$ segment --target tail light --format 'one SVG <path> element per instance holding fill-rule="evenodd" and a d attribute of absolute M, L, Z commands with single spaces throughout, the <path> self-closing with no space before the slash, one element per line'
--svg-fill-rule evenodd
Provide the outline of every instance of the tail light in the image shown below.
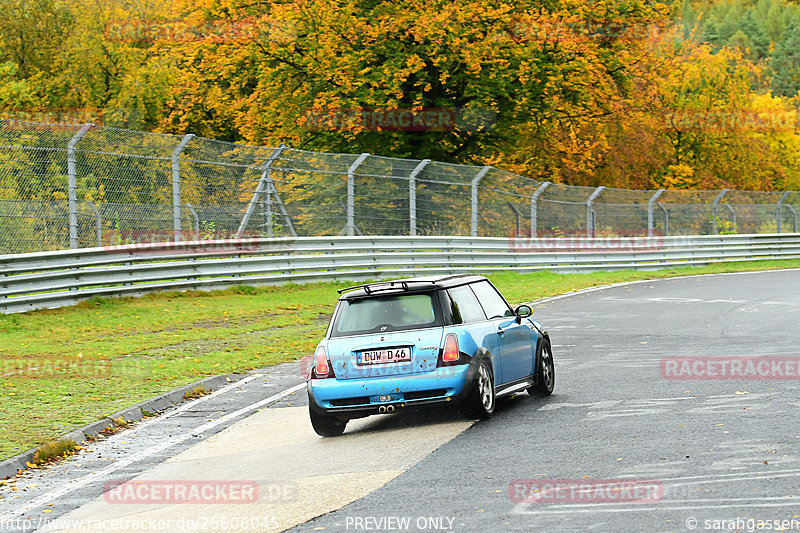
<path fill-rule="evenodd" d="M 330 378 L 334 377 L 330 364 L 323 346 L 319 346 L 316 351 L 314 359 L 314 364 L 311 378 Z"/>
<path fill-rule="evenodd" d="M 456 362 L 460 359 L 460 354 L 457 336 L 451 333 L 446 336 L 445 342 L 445 346 L 443 351 L 441 360 L 443 364 L 451 364 Z"/>

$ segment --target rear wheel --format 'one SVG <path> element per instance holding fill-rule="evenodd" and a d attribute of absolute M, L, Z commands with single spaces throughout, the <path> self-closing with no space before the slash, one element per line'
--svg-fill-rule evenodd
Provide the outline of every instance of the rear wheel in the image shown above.
<path fill-rule="evenodd" d="M 309 413 L 312 426 L 315 432 L 319 435 L 325 437 L 332 437 L 339 436 L 344 432 L 347 422 L 334 417 L 324 415 L 314 412 L 309 406 Z"/>
<path fill-rule="evenodd" d="M 545 397 L 551 395 L 554 389 L 555 381 L 555 376 L 554 361 L 549 338 L 545 337 L 542 340 L 542 346 L 537 363 L 537 374 L 538 380 L 536 385 L 533 385 L 527 389 L 528 393 L 532 395 Z"/>
<path fill-rule="evenodd" d="M 481 419 L 487 419 L 491 417 L 494 411 L 495 405 L 495 396 L 492 371 L 485 359 L 478 361 L 476 374 L 473 385 L 473 390 L 467 402 L 466 410 L 469 415 Z"/>

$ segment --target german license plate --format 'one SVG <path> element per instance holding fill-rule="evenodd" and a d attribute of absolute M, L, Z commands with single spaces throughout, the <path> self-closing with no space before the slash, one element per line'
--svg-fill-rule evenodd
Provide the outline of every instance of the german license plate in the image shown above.
<path fill-rule="evenodd" d="M 391 348 L 376 350 L 370 350 L 356 353 L 356 361 L 358 365 L 368 365 L 381 364 L 411 361 L 411 350 L 407 347 L 401 348 Z"/>

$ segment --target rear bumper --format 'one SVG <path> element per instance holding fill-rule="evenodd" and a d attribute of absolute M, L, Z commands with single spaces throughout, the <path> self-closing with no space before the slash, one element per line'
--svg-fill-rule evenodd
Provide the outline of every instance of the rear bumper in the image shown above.
<path fill-rule="evenodd" d="M 438 368 L 430 373 L 401 377 L 338 380 L 334 378 L 324 379 L 312 379 L 307 382 L 307 387 L 310 409 L 321 414 L 339 415 L 343 418 L 354 418 L 377 414 L 379 407 L 392 405 L 397 409 L 419 405 L 435 403 L 460 402 L 470 392 L 466 384 L 471 383 L 474 377 L 475 367 L 471 364 L 465 364 Z"/>

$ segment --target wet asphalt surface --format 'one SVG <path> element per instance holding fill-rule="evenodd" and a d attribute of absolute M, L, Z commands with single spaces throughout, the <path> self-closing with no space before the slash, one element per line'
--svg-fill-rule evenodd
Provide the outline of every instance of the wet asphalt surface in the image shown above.
<path fill-rule="evenodd" d="M 550 331 L 557 368 L 556 391 L 546 400 L 521 394 L 504 403 L 490 421 L 480 422 L 377 491 L 343 509 L 304 524 L 292 531 L 535 531 L 749 531 L 761 525 L 771 530 L 800 528 L 800 424 L 796 423 L 800 400 L 800 381 L 794 379 L 682 380 L 662 378 L 660 360 L 671 357 L 800 356 L 800 271 L 786 271 L 648 282 L 564 298 L 537 305 L 535 316 Z M 623 503 L 614 492 L 577 492 L 564 488 L 561 494 L 550 492 L 550 502 L 536 498 L 552 479 L 603 488 L 602 480 L 622 480 L 657 489 L 650 501 L 631 492 Z"/>

